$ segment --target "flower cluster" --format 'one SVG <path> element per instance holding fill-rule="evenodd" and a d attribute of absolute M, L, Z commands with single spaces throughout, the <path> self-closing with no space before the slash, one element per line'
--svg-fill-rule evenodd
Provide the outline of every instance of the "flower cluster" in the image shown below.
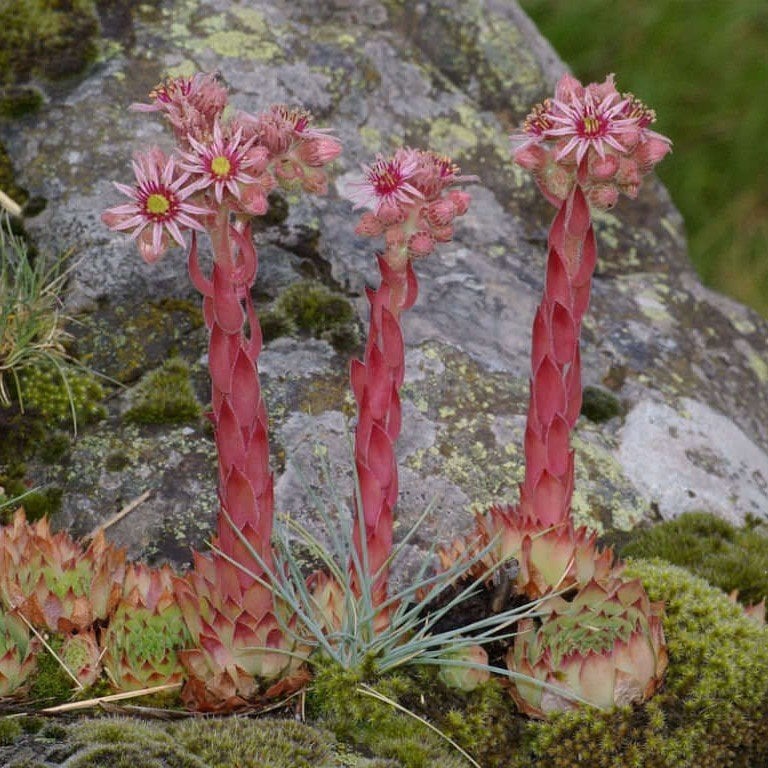
<path fill-rule="evenodd" d="M 113 230 L 130 231 L 131 238 L 137 240 L 141 255 L 148 264 L 157 261 L 174 241 L 184 247 L 183 230 L 209 230 L 223 210 L 246 216 L 264 215 L 268 209 L 267 197 L 278 183 L 299 185 L 306 191 L 321 193 L 327 190 L 326 165 L 339 155 L 341 147 L 337 139 L 320 130 L 311 128 L 311 115 L 279 104 L 256 116 L 239 110 L 230 115 L 227 90 L 212 74 L 199 75 L 169 79 L 155 88 L 150 95 L 153 103 L 132 105 L 134 110 L 148 112 L 161 112 L 171 125 L 179 146 L 178 153 L 169 157 L 155 147 L 134 159 L 135 185 L 116 184 L 117 189 L 131 199 L 129 203 L 111 208 L 102 215 L 103 222 Z"/>
<path fill-rule="evenodd" d="M 558 208 L 576 182 L 581 186 L 591 205 L 601 209 L 612 208 L 621 193 L 633 198 L 637 196 L 641 180 L 672 149 L 669 139 L 649 129 L 655 118 L 655 113 L 629 92 L 620 96 L 611 74 L 600 84 L 594 83 L 584 86 L 570 75 L 564 75 L 557 86 L 555 96 L 535 106 L 526 119 L 521 131 L 512 135 L 514 158 L 518 164 L 532 172 L 544 196 Z"/>
<path fill-rule="evenodd" d="M 350 197 L 358 207 L 370 206 L 373 210 L 364 213 L 356 229 L 357 234 L 373 237 L 384 235 L 386 239 L 385 258 L 396 270 L 410 258 L 427 256 L 434 250 L 436 243 L 451 241 L 453 234 L 453 220 L 467 212 L 470 196 L 453 185 L 475 179 L 461 174 L 459 168 L 449 159 L 433 152 L 401 147 L 388 159 L 379 154 L 371 165 L 363 166 L 364 180 L 353 184 L 354 189 Z"/>

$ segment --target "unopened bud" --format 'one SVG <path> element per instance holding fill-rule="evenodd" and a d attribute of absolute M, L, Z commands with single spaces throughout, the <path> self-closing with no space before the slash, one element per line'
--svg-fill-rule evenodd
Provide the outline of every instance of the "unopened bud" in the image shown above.
<path fill-rule="evenodd" d="M 619 192 L 618 188 L 614 185 L 598 185 L 589 189 L 587 196 L 590 204 L 601 210 L 607 210 L 613 207 L 618 200 Z"/>
<path fill-rule="evenodd" d="M 377 237 L 383 233 L 384 227 L 382 223 L 376 215 L 369 211 L 364 213 L 361 218 L 355 229 L 355 233 L 362 236 L 371 237 Z"/>
<path fill-rule="evenodd" d="M 385 201 L 381 203 L 377 211 L 377 215 L 385 227 L 387 227 L 401 223 L 405 218 L 405 214 L 396 202 Z"/>
<path fill-rule="evenodd" d="M 426 209 L 426 217 L 428 222 L 433 226 L 440 227 L 450 225 L 457 214 L 455 206 L 451 199 L 444 198 L 431 202 Z"/>
<path fill-rule="evenodd" d="M 430 254 L 434 248 L 435 242 L 432 236 L 427 231 L 419 231 L 410 236 L 408 243 L 408 253 L 414 257 L 424 257 Z"/>
<path fill-rule="evenodd" d="M 459 190 L 454 189 L 449 191 L 448 197 L 454 205 L 457 216 L 463 216 L 468 210 L 471 199 L 470 194 Z"/>
<path fill-rule="evenodd" d="M 341 145 L 339 141 L 330 137 L 320 137 L 302 141 L 297 148 L 297 155 L 299 159 L 307 165 L 314 167 L 321 167 L 333 161 L 341 152 Z"/>
<path fill-rule="evenodd" d="M 606 154 L 604 158 L 601 158 L 597 155 L 591 156 L 589 164 L 589 173 L 595 180 L 607 180 L 612 178 L 618 170 L 619 166 L 619 160 L 614 154 Z"/>

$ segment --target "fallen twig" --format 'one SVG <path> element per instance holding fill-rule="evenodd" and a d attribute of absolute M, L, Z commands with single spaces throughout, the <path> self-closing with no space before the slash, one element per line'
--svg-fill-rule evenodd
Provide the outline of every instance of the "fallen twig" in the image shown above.
<path fill-rule="evenodd" d="M 88 708 L 111 702 L 129 699 L 172 690 L 180 688 L 183 683 L 173 683 L 132 691 L 123 692 L 95 698 L 63 704 L 39 710 L 38 714 L 56 714 Z"/>
<path fill-rule="evenodd" d="M 88 534 L 86 538 L 92 538 L 100 532 L 104 531 L 109 527 L 117 523 L 135 509 L 141 504 L 148 499 L 152 492 L 152 489 L 146 491 L 123 507 L 122 509 L 105 522 L 97 526 Z"/>

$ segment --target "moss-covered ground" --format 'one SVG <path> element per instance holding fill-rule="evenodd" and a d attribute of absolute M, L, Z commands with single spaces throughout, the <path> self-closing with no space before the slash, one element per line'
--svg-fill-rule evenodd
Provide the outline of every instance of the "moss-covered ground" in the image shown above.
<path fill-rule="evenodd" d="M 684 568 L 728 593 L 737 589 L 741 602 L 748 604 L 768 599 L 768 525 L 756 519 L 748 519 L 743 527 L 737 527 L 712 514 L 701 512 L 689 512 L 673 520 L 661 523 L 649 528 L 636 530 L 619 548 L 619 555 L 635 558 L 657 557 Z"/>
<path fill-rule="evenodd" d="M 97 43 L 99 24 L 94 0 L 0 0 L 0 85 L 22 82 L 33 76 L 55 79 L 77 73 L 97 57 L 98 50 Z"/>

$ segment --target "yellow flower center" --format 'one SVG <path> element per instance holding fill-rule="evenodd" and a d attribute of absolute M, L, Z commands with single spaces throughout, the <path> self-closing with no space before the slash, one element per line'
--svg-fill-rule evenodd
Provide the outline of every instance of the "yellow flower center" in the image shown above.
<path fill-rule="evenodd" d="M 165 195 L 158 193 L 153 193 L 147 198 L 146 205 L 146 209 L 150 214 L 160 216 L 167 213 L 171 206 L 169 199 Z"/>
<path fill-rule="evenodd" d="M 586 136 L 596 136 L 601 133 L 602 127 L 601 121 L 596 117 L 588 116 L 583 119 L 583 131 Z"/>
<path fill-rule="evenodd" d="M 228 158 L 224 156 L 216 156 L 211 162 L 211 171 L 215 176 L 224 177 L 228 175 L 232 167 Z"/>

